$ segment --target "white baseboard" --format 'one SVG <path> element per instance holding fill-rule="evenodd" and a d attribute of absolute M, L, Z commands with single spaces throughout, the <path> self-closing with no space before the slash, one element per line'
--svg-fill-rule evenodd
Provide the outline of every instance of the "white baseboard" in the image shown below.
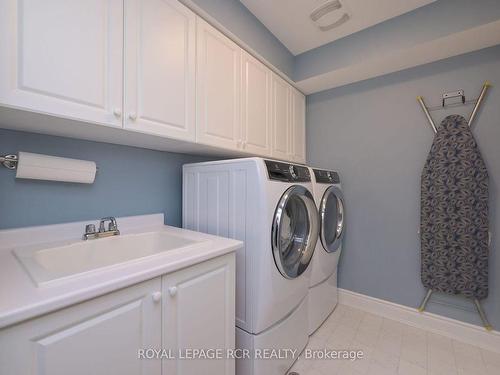
<path fill-rule="evenodd" d="M 497 352 L 500 352 L 500 331 L 487 331 L 481 327 L 439 315 L 427 312 L 419 313 L 417 309 L 398 304 L 372 297 L 339 288 L 339 303 L 394 320 L 460 341 L 485 349 Z"/>

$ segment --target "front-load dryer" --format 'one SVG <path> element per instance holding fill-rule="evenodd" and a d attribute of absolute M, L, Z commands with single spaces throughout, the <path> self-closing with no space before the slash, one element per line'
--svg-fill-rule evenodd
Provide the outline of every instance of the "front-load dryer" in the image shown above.
<path fill-rule="evenodd" d="M 309 335 L 319 328 L 336 306 L 338 300 L 337 279 L 337 268 L 342 246 L 342 241 L 345 231 L 345 205 L 338 172 L 313 168 L 309 168 L 313 181 L 313 192 L 319 212 L 320 231 L 311 266 L 311 275 L 310 279 L 308 303 Z"/>
<path fill-rule="evenodd" d="M 262 360 L 254 358 L 263 349 L 295 349 L 297 356 L 307 344 L 308 336 L 307 298 L 310 281 L 310 264 L 319 233 L 319 222 L 317 210 L 312 193 L 312 183 L 309 169 L 304 166 L 257 158 L 240 159 L 190 164 L 183 166 L 183 224 L 185 228 L 241 240 L 245 245 L 236 255 L 236 344 L 239 349 L 249 349 L 250 358 L 236 361 L 237 375 L 284 375 L 296 358 L 287 355 L 280 359 Z"/>

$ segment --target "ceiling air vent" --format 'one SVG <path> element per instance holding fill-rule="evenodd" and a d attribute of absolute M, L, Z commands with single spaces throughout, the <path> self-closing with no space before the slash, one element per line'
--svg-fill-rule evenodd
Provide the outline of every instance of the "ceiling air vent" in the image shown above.
<path fill-rule="evenodd" d="M 341 11 L 343 6 L 340 0 L 330 0 L 325 3 L 314 10 L 310 15 L 311 20 L 316 24 L 321 31 L 328 31 L 341 25 L 348 21 L 350 19 L 350 15 L 346 12 Z"/>

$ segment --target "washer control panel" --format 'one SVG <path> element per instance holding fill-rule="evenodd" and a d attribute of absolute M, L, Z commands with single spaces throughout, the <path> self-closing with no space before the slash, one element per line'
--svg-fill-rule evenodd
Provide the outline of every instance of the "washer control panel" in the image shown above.
<path fill-rule="evenodd" d="M 338 173 L 334 171 L 325 170 L 317 169 L 313 169 L 313 170 L 315 177 L 317 183 L 336 184 L 340 183 L 340 179 Z"/>
<path fill-rule="evenodd" d="M 304 166 L 286 163 L 268 160 L 264 160 L 267 168 L 269 179 L 287 182 L 311 182 L 311 177 L 308 168 Z"/>

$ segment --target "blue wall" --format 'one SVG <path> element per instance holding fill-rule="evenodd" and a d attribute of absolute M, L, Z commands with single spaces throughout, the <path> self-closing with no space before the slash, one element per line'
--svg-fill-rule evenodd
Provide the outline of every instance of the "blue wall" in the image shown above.
<path fill-rule="evenodd" d="M 5 130 L 0 129 L 0 152 L 5 153 L 14 153 L 22 151 L 96 161 L 99 171 L 94 184 L 79 184 L 15 179 L 15 172 L 0 167 L 0 229 L 94 219 L 106 216 L 122 216 L 165 212 L 167 224 L 181 226 L 182 189 L 182 165 L 186 163 L 207 160 L 200 157 L 94 142 Z"/>
<path fill-rule="evenodd" d="M 475 124 L 474 133 L 489 170 L 490 180 L 490 226 L 493 236 L 490 264 L 490 295 L 483 305 L 496 329 L 500 329 L 500 257 L 497 253 L 500 247 L 500 46 L 485 50 L 312 95 L 307 97 L 307 138 L 308 162 L 313 165 L 340 170 L 343 180 L 348 216 L 344 250 L 340 266 L 340 286 L 346 289 L 413 307 L 417 306 L 424 294 L 420 279 L 420 244 L 417 232 L 419 225 L 420 174 L 433 139 L 433 133 L 416 100 L 417 95 L 423 95 L 429 105 L 439 105 L 441 93 L 464 88 L 468 99 L 477 96 L 483 81 L 490 80 L 493 85 Z M 429 310 L 446 316 L 479 324 L 479 319 L 471 303 L 460 298 L 440 295 L 432 298 Z M 447 114 L 458 113 L 468 116 L 471 106 L 431 113 L 438 124 Z"/>
<path fill-rule="evenodd" d="M 261 22 L 238 0 L 191 0 L 219 22 L 282 72 L 290 77 L 292 76 L 294 67 L 294 57 L 291 53 Z"/>

